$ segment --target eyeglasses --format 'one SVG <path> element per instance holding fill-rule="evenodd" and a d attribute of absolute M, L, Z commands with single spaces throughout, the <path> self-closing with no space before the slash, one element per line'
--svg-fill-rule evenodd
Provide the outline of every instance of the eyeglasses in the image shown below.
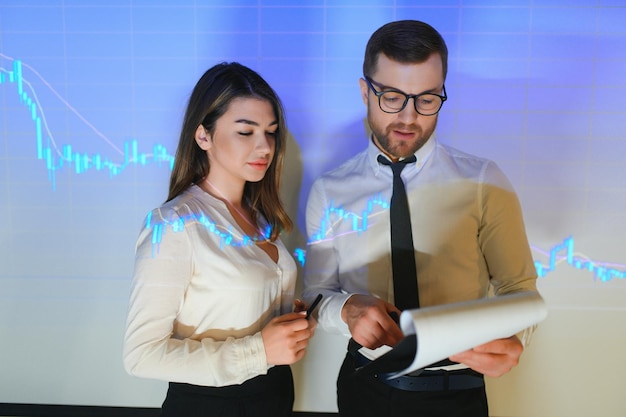
<path fill-rule="evenodd" d="M 383 112 L 392 114 L 398 113 L 404 109 L 407 104 L 409 99 L 413 98 L 414 102 L 414 106 L 417 113 L 424 116 L 431 116 L 438 113 L 447 97 L 445 85 L 443 87 L 443 95 L 431 93 L 425 93 L 413 95 L 405 94 L 404 92 L 394 89 L 378 91 L 374 88 L 374 84 L 381 86 L 366 76 L 363 77 L 372 91 L 378 98 L 379 107 Z"/>

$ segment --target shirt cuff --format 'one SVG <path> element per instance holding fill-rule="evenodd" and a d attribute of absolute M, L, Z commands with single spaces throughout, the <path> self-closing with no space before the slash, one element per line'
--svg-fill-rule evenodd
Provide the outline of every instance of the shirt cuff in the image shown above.
<path fill-rule="evenodd" d="M 343 307 L 347 301 L 353 294 L 336 294 L 329 297 L 324 306 L 320 306 L 319 323 L 322 329 L 329 331 L 346 335 L 347 337 L 351 336 L 348 326 L 341 318 L 341 314 Z"/>
<path fill-rule="evenodd" d="M 244 372 L 251 377 L 262 374 L 266 374 L 269 367 L 267 362 L 267 358 L 261 332 L 257 332 L 256 334 L 243 338 L 244 347 L 241 351 L 242 355 L 240 359 L 240 363 L 245 364 L 246 368 Z"/>

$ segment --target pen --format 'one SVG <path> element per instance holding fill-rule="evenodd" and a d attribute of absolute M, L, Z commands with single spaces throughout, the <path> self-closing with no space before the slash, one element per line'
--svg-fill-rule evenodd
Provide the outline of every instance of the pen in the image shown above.
<path fill-rule="evenodd" d="M 307 310 L 305 318 L 308 319 L 313 312 L 317 305 L 318 305 L 322 298 L 322 294 L 318 294 L 317 296 L 311 305 Z"/>

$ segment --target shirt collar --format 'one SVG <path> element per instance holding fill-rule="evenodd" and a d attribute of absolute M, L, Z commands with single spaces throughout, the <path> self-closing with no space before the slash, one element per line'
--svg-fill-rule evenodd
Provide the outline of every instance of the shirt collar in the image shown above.
<path fill-rule="evenodd" d="M 416 160 L 414 166 L 416 169 L 420 169 L 431 154 L 436 145 L 437 140 L 434 132 L 422 147 L 415 152 Z M 383 155 L 386 159 L 387 157 L 374 143 L 371 135 L 370 137 L 367 152 L 368 156 L 368 160 L 376 176 L 381 168 L 377 160 L 378 156 Z M 409 170 L 409 167 L 405 168 Z"/>

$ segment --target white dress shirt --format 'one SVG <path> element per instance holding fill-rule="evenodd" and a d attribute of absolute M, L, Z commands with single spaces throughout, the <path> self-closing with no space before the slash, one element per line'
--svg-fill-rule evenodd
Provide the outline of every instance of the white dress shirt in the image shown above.
<path fill-rule="evenodd" d="M 279 259 L 277 264 L 241 230 L 224 203 L 205 192 L 195 184 L 177 197 L 151 212 L 147 217 L 137 243 L 136 258 L 124 346 L 124 364 L 127 371 L 135 376 L 207 386 L 222 386 L 238 384 L 269 370 L 260 330 L 274 317 L 292 311 L 292 307 L 297 270 L 293 258 L 280 241 L 274 242 L 278 249 Z"/>
<path fill-rule="evenodd" d="M 536 290 L 536 272 L 527 239 L 519 201 L 509 181 L 493 162 L 461 152 L 437 142 L 433 135 L 415 155 L 418 161 L 405 167 L 401 174 L 406 186 L 411 215 L 420 305 L 424 307 L 487 297 L 491 287 L 497 294 Z M 390 244 L 389 204 L 392 191 L 393 174 L 390 167 L 380 164 L 376 159 L 381 153 L 371 140 L 368 148 L 335 169 L 323 175 L 313 183 L 306 210 L 307 245 L 303 297 L 310 302 L 318 292 L 325 295 L 319 310 L 319 325 L 324 329 L 349 335 L 348 327 L 341 317 L 341 309 L 351 294 L 370 294 L 393 304 L 393 289 Z"/>

